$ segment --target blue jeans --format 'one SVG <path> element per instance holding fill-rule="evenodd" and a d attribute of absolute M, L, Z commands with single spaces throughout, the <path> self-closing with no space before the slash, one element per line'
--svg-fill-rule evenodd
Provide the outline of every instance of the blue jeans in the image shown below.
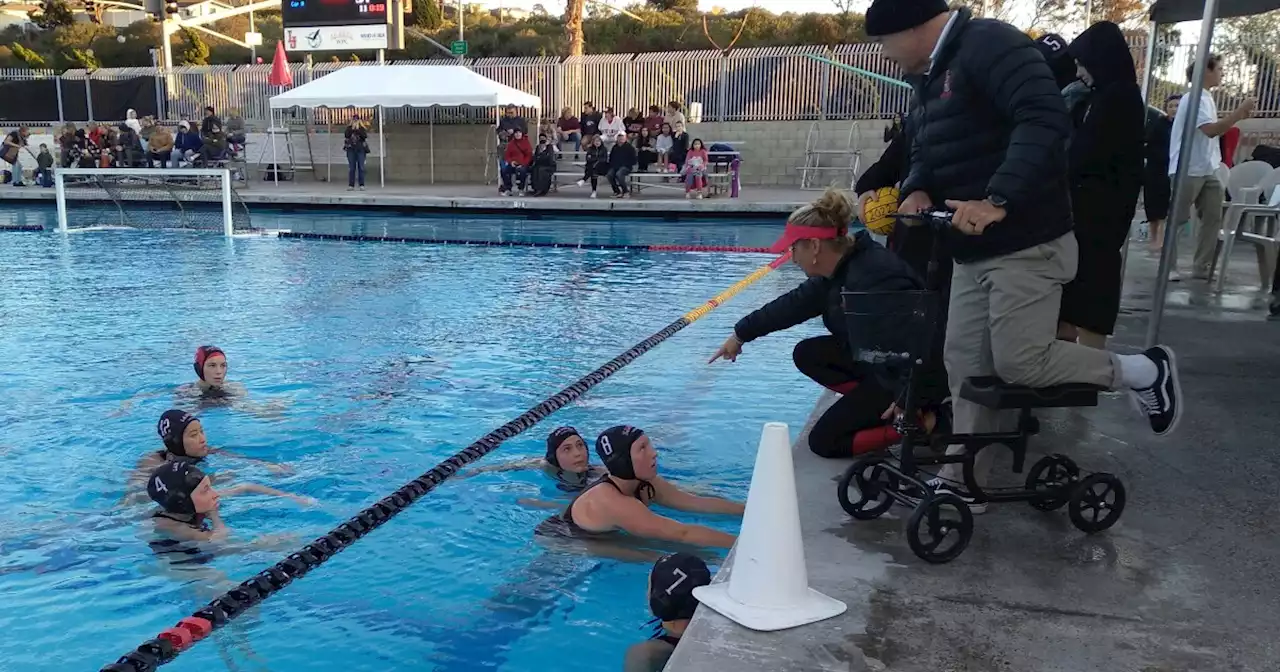
<path fill-rule="evenodd" d="M 610 168 L 606 176 L 615 194 L 625 194 L 630 192 L 629 177 L 633 171 L 631 167 L 627 166 L 618 166 L 620 167 Z"/>
<path fill-rule="evenodd" d="M 24 183 L 23 168 L 20 159 L 15 159 L 10 167 L 11 177 L 12 175 L 11 184 L 14 186 L 22 186 Z"/>
<path fill-rule="evenodd" d="M 563 140 L 558 141 L 556 144 L 560 149 L 564 148 L 560 146 L 564 140 L 572 140 L 574 144 L 574 151 L 581 151 L 581 134 L 577 131 L 570 131 Z"/>
<path fill-rule="evenodd" d="M 504 164 L 502 168 L 502 190 L 507 191 L 512 191 L 512 179 L 514 175 L 519 190 L 523 191 L 525 188 L 529 170 L 526 166 L 516 166 L 509 164 Z"/>
<path fill-rule="evenodd" d="M 346 151 L 348 163 L 348 186 L 351 187 L 360 186 L 365 186 L 365 161 L 367 153 L 363 151 L 354 149 L 349 149 Z"/>

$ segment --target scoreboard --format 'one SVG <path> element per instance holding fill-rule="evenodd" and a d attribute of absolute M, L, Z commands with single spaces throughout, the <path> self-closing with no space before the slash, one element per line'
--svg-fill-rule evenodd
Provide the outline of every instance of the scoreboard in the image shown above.
<path fill-rule="evenodd" d="M 282 0 L 281 8 L 284 27 L 303 26 L 359 26 L 381 24 L 387 24 L 389 0 Z"/>

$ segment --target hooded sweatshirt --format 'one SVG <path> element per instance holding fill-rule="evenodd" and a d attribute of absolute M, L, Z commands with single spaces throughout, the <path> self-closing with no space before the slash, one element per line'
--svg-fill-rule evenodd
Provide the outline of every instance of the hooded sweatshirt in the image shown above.
<path fill-rule="evenodd" d="M 1100 22 L 1090 27 L 1070 45 L 1069 52 L 1090 74 L 1093 80 L 1092 92 L 1081 124 L 1074 134 L 1069 151 L 1070 183 L 1077 227 L 1107 226 L 1127 231 L 1135 211 L 1143 174 L 1145 109 L 1137 82 L 1134 63 L 1121 29 L 1112 22 Z"/>

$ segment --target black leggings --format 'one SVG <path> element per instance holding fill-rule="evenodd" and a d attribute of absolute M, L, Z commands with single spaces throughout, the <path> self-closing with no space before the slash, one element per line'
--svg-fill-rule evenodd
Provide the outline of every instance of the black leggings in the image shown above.
<path fill-rule="evenodd" d="M 846 346 L 834 336 L 828 335 L 807 339 L 797 343 L 793 352 L 793 359 L 798 369 L 816 382 L 843 395 L 815 423 L 809 435 L 809 448 L 819 456 L 830 458 L 844 458 L 879 447 L 880 443 L 894 440 L 888 434 L 889 422 L 880 417 L 895 401 L 895 395 L 880 384 L 867 366 L 854 361 Z M 855 452 L 855 443 L 859 449 Z"/>

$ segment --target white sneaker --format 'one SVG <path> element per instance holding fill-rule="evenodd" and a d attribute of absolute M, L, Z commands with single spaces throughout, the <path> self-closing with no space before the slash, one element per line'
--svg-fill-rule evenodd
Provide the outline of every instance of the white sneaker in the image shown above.
<path fill-rule="evenodd" d="M 598 196 L 596 191 L 592 191 L 589 198 L 596 199 L 597 197 Z"/>
<path fill-rule="evenodd" d="M 362 185 L 358 187 L 359 191 L 366 191 L 366 187 Z"/>
<path fill-rule="evenodd" d="M 347 191 L 354 191 L 355 189 L 354 187 L 350 186 L 348 188 L 347 186 Z"/>
<path fill-rule="evenodd" d="M 577 186 L 581 187 L 585 185 L 585 180 L 578 180 L 576 183 Z"/>

